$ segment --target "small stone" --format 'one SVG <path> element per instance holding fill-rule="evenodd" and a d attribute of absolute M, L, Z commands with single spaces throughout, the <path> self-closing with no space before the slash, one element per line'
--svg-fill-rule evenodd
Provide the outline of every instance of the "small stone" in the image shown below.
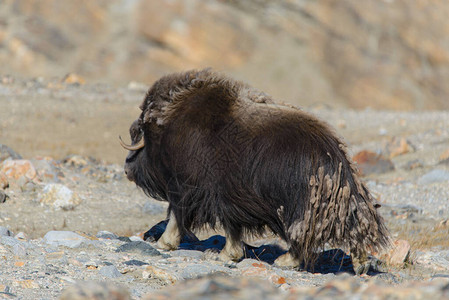
<path fill-rule="evenodd" d="M 143 254 L 154 256 L 160 255 L 162 254 L 148 243 L 141 241 L 131 241 L 131 242 L 124 244 L 120 246 L 116 249 L 116 252 L 128 252 L 139 251 Z"/>
<path fill-rule="evenodd" d="M 62 82 L 69 84 L 73 84 L 82 85 L 86 83 L 85 79 L 79 75 L 74 73 L 68 73 L 67 76 L 66 74 L 62 80 Z"/>
<path fill-rule="evenodd" d="M 398 240 L 394 242 L 394 246 L 388 254 L 388 262 L 392 265 L 399 265 L 404 263 L 408 259 L 410 252 L 411 247 L 409 243 L 407 241 L 403 240 Z"/>
<path fill-rule="evenodd" d="M 90 244 L 94 242 L 76 233 L 71 231 L 51 231 L 46 233 L 44 237 L 44 242 L 50 245 L 55 246 L 65 246 L 71 248 L 77 248 L 84 244 Z"/>
<path fill-rule="evenodd" d="M 89 240 L 96 241 L 98 241 L 98 238 L 89 234 L 79 231 L 76 231 L 74 232 L 81 236 Z"/>
<path fill-rule="evenodd" d="M 11 236 L 9 237 L 13 236 L 13 233 L 8 229 L 6 227 L 0 226 L 0 236 Z"/>
<path fill-rule="evenodd" d="M 96 269 L 98 268 L 98 264 L 94 261 L 89 261 L 85 263 L 84 262 L 84 266 L 89 269 Z"/>
<path fill-rule="evenodd" d="M 139 266 L 148 265 L 148 263 L 142 261 L 131 259 L 133 260 L 125 261 L 124 263 L 125 265 L 132 266 Z"/>
<path fill-rule="evenodd" d="M 25 264 L 25 262 L 23 261 L 16 261 L 14 264 L 15 267 L 23 267 Z"/>
<path fill-rule="evenodd" d="M 131 242 L 131 239 L 128 237 L 119 236 L 117 239 L 120 241 L 127 243 Z"/>
<path fill-rule="evenodd" d="M 184 279 L 189 279 L 202 277 L 219 272 L 225 273 L 229 272 L 229 268 L 224 267 L 222 266 L 210 264 L 195 264 L 191 265 L 188 265 L 181 270 L 180 276 Z"/>
<path fill-rule="evenodd" d="M 245 259 L 243 260 L 237 264 L 237 268 L 241 270 L 241 274 L 245 276 L 253 276 L 264 277 L 268 277 L 269 273 L 270 273 L 269 269 L 271 269 L 269 265 L 263 262 L 253 259 Z"/>
<path fill-rule="evenodd" d="M 435 169 L 425 174 L 418 179 L 418 184 L 423 185 L 448 181 L 449 181 L 449 171 L 444 170 L 440 169 Z"/>
<path fill-rule="evenodd" d="M 1 83 L 5 85 L 14 83 L 14 77 L 13 77 L 9 75 L 3 75 L 1 79 Z M 1 288 L 0 290 L 1 292 Z"/>
<path fill-rule="evenodd" d="M 39 289 L 40 287 L 38 283 L 33 280 L 29 279 L 30 280 L 23 280 L 13 281 L 13 286 L 28 289 Z"/>
<path fill-rule="evenodd" d="M 19 233 L 15 235 L 15 238 L 19 240 L 26 240 L 28 239 L 25 233 L 23 232 L 19 232 Z"/>
<path fill-rule="evenodd" d="M 88 159 L 85 158 L 79 155 L 73 155 L 64 159 L 63 162 L 68 166 L 80 168 L 84 167 L 88 165 Z"/>
<path fill-rule="evenodd" d="M 11 236 L 1 236 L 0 239 L 0 243 L 7 246 L 13 247 L 18 244 L 22 243 L 24 243 L 20 241 Z"/>
<path fill-rule="evenodd" d="M 100 269 L 99 272 L 101 274 L 106 277 L 111 278 L 116 278 L 122 276 L 122 275 L 115 266 L 111 265 L 107 266 L 105 266 Z"/>
<path fill-rule="evenodd" d="M 4 173 L 9 180 L 14 180 L 14 181 L 18 180 L 22 176 L 29 180 L 33 180 L 37 174 L 35 169 L 31 161 L 27 160 L 19 159 L 21 160 L 8 160 L 4 161 L 1 165 L 0 171 Z"/>
<path fill-rule="evenodd" d="M 248 268 L 242 269 L 242 270 L 241 274 L 244 276 L 250 276 L 263 277 L 267 277 L 269 273 L 269 272 L 267 269 L 263 268 L 252 267 L 254 268 Z"/>
<path fill-rule="evenodd" d="M 290 285 L 286 283 L 282 284 L 278 287 L 280 290 L 285 292 L 290 290 L 291 289 L 291 285 Z"/>
<path fill-rule="evenodd" d="M 160 268 L 159 268 L 152 266 L 147 266 L 145 270 L 142 273 L 142 277 L 145 279 L 158 279 L 171 284 L 175 283 L 178 279 L 176 275 L 173 274 L 167 270 Z"/>
<path fill-rule="evenodd" d="M 2 203 L 6 202 L 6 201 L 8 197 L 8 195 L 2 190 L 0 190 L 0 203 Z"/>
<path fill-rule="evenodd" d="M 388 130 L 386 128 L 382 127 L 380 129 L 379 127 L 378 134 L 381 136 L 385 136 L 388 132 Z"/>
<path fill-rule="evenodd" d="M 111 232 L 107 231 L 99 231 L 96 235 L 97 238 L 102 239 L 118 239 L 118 236 L 115 234 Z"/>
<path fill-rule="evenodd" d="M 132 81 L 128 83 L 127 87 L 129 90 L 138 91 L 143 91 L 143 92 L 148 90 L 148 85 L 145 84 L 140 82 Z"/>
<path fill-rule="evenodd" d="M 204 253 L 200 251 L 194 250 L 173 250 L 175 251 L 171 251 L 170 254 L 173 257 L 187 257 L 200 260 L 201 259 L 204 257 Z"/>
<path fill-rule="evenodd" d="M 99 299 L 126 300 L 130 300 L 131 298 L 129 291 L 124 287 L 115 283 L 97 282 L 90 281 L 88 282 L 80 282 L 68 287 L 69 288 L 64 289 L 59 299 L 62 300 L 88 300 Z"/>
<path fill-rule="evenodd" d="M 343 119 L 341 119 L 337 121 L 337 127 L 341 129 L 347 128 L 346 127 L 347 125 L 345 120 Z"/>
<path fill-rule="evenodd" d="M 69 210 L 73 209 L 81 203 L 81 200 L 79 196 L 64 185 L 55 183 L 50 183 L 45 186 L 40 194 L 38 198 L 39 202 L 47 205 L 51 205 L 59 209 Z"/>
<path fill-rule="evenodd" d="M 373 152 L 364 150 L 356 154 L 353 159 L 357 164 L 359 170 L 362 175 L 377 174 L 385 173 L 394 170 L 394 166 L 391 160 Z"/>
<path fill-rule="evenodd" d="M 141 237 L 133 235 L 134 236 L 131 236 L 129 237 L 130 241 L 142 241 L 143 243 L 143 239 Z"/>
<path fill-rule="evenodd" d="M 449 149 L 446 150 L 442 153 L 441 154 L 439 158 L 439 159 L 441 162 L 445 161 L 443 162 L 447 161 L 449 164 Z"/>
<path fill-rule="evenodd" d="M 273 284 L 281 286 L 280 285 L 286 284 L 286 278 L 282 276 L 280 276 L 276 274 L 273 274 L 269 276 L 269 279 Z"/>
<path fill-rule="evenodd" d="M 389 154 L 390 158 L 393 158 L 397 156 L 405 154 L 410 152 L 414 152 L 415 148 L 407 139 L 403 138 L 394 138 L 388 143 L 387 147 L 387 151 Z"/>
<path fill-rule="evenodd" d="M 26 246 L 25 248 L 24 244 L 19 243 L 14 245 L 13 246 L 13 251 L 14 255 L 15 255 L 19 257 L 23 257 L 27 255 Z"/>
<path fill-rule="evenodd" d="M 259 268 L 268 269 L 269 267 L 269 265 L 263 262 L 253 259 L 244 259 L 236 265 L 240 269 L 251 268 L 256 267 L 254 268 Z"/>
<path fill-rule="evenodd" d="M 58 169 L 56 166 L 56 163 L 52 158 L 48 157 L 44 157 L 44 158 L 35 159 L 31 160 L 37 172 L 39 179 L 44 182 L 58 182 L 60 181 L 58 176 L 62 174 Z"/>
<path fill-rule="evenodd" d="M 409 161 L 404 165 L 404 169 L 409 170 L 417 169 L 418 168 L 422 168 L 424 165 L 422 161 L 418 159 L 410 161 Z"/>

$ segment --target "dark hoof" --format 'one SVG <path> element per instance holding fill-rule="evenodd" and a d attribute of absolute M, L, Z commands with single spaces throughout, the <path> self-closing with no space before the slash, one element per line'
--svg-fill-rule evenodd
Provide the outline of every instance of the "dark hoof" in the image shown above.
<path fill-rule="evenodd" d="M 383 262 L 380 260 L 374 257 L 367 257 L 369 258 L 363 260 L 355 258 L 353 258 L 353 268 L 356 275 L 359 275 L 366 274 L 370 271 L 375 272 L 383 272 Z"/>
<path fill-rule="evenodd" d="M 151 242 L 157 242 L 165 231 L 169 220 L 168 219 L 166 220 L 162 221 L 153 226 L 151 229 L 144 233 L 144 241 Z"/>
<path fill-rule="evenodd" d="M 360 275 L 367 274 L 370 269 L 371 264 L 370 261 L 367 261 L 361 264 L 353 264 L 354 271 L 356 275 Z"/>

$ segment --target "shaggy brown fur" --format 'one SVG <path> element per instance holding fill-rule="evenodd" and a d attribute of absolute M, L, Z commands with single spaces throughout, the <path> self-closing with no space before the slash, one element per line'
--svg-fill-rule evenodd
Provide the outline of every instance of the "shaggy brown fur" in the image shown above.
<path fill-rule="evenodd" d="M 280 265 L 300 265 L 302 261 L 306 266 L 325 245 L 338 246 L 351 251 L 356 273 L 367 273 L 369 265 L 366 258 L 369 251 L 377 251 L 389 244 L 389 235 L 373 203 L 372 196 L 358 178 L 356 170 L 346 154 L 344 145 L 326 124 L 299 109 L 277 104 L 268 96 L 240 82 L 234 81 L 207 69 L 169 75 L 158 80 L 149 90 L 141 106 L 142 113 L 129 129 L 134 146 L 144 139 L 144 147 L 130 152 L 126 160 L 125 169 L 129 179 L 134 181 L 150 196 L 169 202 L 170 222 L 158 245 L 163 248 L 172 249 L 178 247 L 181 234 L 209 225 L 213 228 L 219 223 L 226 232 L 227 242 L 220 258 L 238 260 L 242 257 L 241 241 L 244 234 L 261 234 L 267 227 L 290 244 L 289 252 L 275 262 Z"/>

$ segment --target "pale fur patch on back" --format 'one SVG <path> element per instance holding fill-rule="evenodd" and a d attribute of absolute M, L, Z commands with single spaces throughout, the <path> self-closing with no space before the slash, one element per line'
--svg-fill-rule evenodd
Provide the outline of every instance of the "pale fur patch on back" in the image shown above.
<path fill-rule="evenodd" d="M 348 175 L 342 173 L 342 162 L 333 174 L 325 174 L 324 167 L 318 168 L 318 172 L 309 178 L 310 190 L 309 201 L 303 219 L 295 222 L 287 229 L 292 240 L 296 241 L 302 249 L 298 256 L 306 262 L 314 256 L 317 250 L 324 248 L 325 244 L 341 247 L 346 250 L 357 253 L 357 256 L 362 256 L 367 252 L 375 250 L 383 244 L 389 233 L 379 230 L 379 217 L 372 202 L 371 195 L 367 193 L 361 182 L 355 175 L 355 171 L 351 165 L 351 171 L 357 190 L 352 190 L 347 180 L 342 182 Z"/>

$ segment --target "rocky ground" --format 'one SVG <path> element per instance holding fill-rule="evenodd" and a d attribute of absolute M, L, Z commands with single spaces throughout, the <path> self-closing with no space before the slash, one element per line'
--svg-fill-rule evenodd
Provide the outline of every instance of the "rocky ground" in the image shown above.
<path fill-rule="evenodd" d="M 143 242 L 143 233 L 165 218 L 166 204 L 148 198 L 124 177 L 121 164 L 126 154 L 118 145 L 117 135 L 127 136 L 127 128 L 138 114 L 138 107 L 146 88 L 136 82 L 121 88 L 77 83 L 76 77 L 50 80 L 39 79 L 27 80 L 2 76 L 0 85 L 0 299 L 166 299 L 183 298 L 222 299 L 226 298 L 295 299 L 330 298 L 337 299 L 449 299 L 449 112 L 398 112 L 367 110 L 359 111 L 318 106 L 304 108 L 329 122 L 347 142 L 368 186 L 382 206 L 381 210 L 398 248 L 388 253 L 375 254 L 382 262 L 379 272 L 372 271 L 366 276 L 353 276 L 350 258 L 341 250 L 331 249 L 321 254 L 313 271 L 283 269 L 272 266 L 272 261 L 283 252 L 283 243 L 268 235 L 248 242 L 245 259 L 238 263 L 229 264 L 217 260 L 217 253 L 224 244 L 224 238 L 217 233 L 206 232 L 198 233 L 198 239 L 184 240 L 179 250 L 170 252 L 158 250 L 153 242 Z M 160 233 L 165 227 L 160 223 L 152 233 Z"/>

